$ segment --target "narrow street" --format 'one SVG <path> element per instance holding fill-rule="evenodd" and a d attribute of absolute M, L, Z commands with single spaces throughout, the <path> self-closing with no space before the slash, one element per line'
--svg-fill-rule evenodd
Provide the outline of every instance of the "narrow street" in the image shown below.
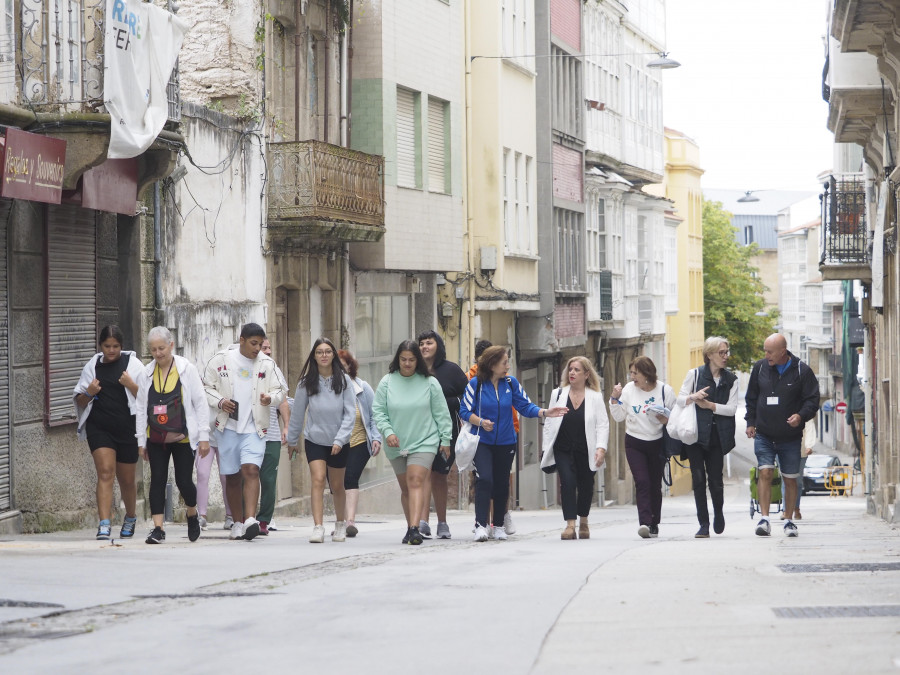
<path fill-rule="evenodd" d="M 761 671 L 890 673 L 900 669 L 900 583 L 900 537 L 887 523 L 866 515 L 863 497 L 805 496 L 799 539 L 784 539 L 775 517 L 771 539 L 754 536 L 745 480 L 734 480 L 726 486 L 727 532 L 709 540 L 694 540 L 693 497 L 666 498 L 659 540 L 639 540 L 632 505 L 595 510 L 590 541 L 560 542 L 560 512 L 517 512 L 517 533 L 507 542 L 472 543 L 470 514 L 458 512 L 451 517 L 452 541 L 427 541 L 420 547 L 400 546 L 404 526 L 396 517 L 360 519 L 360 536 L 341 544 L 310 545 L 308 519 L 282 520 L 279 531 L 251 542 L 232 542 L 214 523 L 195 545 L 188 542 L 184 525 L 170 525 L 167 544 L 147 547 L 141 537 L 123 543 L 95 542 L 88 531 L 10 537 L 0 542 L 0 671 L 7 673 L 108 673 L 172 670 L 194 673 L 223 673 L 245 668 L 344 673 L 455 673 L 651 672 L 756 673 Z"/>

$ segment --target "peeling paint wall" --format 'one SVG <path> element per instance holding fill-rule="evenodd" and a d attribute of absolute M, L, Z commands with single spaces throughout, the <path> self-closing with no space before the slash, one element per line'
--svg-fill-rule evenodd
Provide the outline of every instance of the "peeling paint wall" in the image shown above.
<path fill-rule="evenodd" d="M 190 26 L 182 47 L 179 60 L 181 94 L 183 101 L 206 104 L 213 100 L 222 99 L 226 110 L 233 110 L 239 103 L 240 95 L 244 94 L 251 106 L 258 101 L 261 82 L 261 72 L 257 67 L 256 59 L 262 47 L 255 39 L 256 28 L 262 19 L 262 11 L 258 0 L 191 0 L 183 3 L 177 15 Z"/>

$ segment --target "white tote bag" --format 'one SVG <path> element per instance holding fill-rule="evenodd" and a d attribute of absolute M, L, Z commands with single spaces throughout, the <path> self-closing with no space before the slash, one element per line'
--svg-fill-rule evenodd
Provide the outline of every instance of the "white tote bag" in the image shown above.
<path fill-rule="evenodd" d="M 455 445 L 455 462 L 460 473 L 470 470 L 474 468 L 474 459 L 480 440 L 480 426 L 475 434 L 471 432 L 473 425 L 467 421 L 463 421 Z M 476 391 L 479 401 L 479 417 L 481 417 L 480 383 Z"/>
<path fill-rule="evenodd" d="M 698 432 L 696 410 L 693 405 L 683 406 L 677 402 L 671 413 L 668 421 L 666 425 L 666 430 L 669 436 L 678 440 L 687 445 L 691 445 L 697 442 L 698 438 Z M 698 374 L 698 369 L 694 369 L 694 385 L 691 392 L 692 394 L 696 389 Z"/>

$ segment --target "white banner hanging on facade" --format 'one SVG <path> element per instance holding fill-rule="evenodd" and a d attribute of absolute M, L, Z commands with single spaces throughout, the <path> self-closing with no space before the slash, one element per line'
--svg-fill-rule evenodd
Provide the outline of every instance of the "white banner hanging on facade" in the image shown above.
<path fill-rule="evenodd" d="M 888 210 L 887 201 L 890 197 L 890 184 L 889 180 L 884 180 L 881 184 L 879 189 L 874 232 L 872 256 L 872 271 L 871 304 L 873 308 L 882 308 L 884 303 L 883 297 L 884 279 L 884 253 L 883 249 L 885 224 Z"/>
<path fill-rule="evenodd" d="M 138 156 L 148 148 L 162 130 L 168 116 L 167 83 L 174 68 L 188 25 L 171 13 L 153 5 L 139 0 L 107 0 L 104 60 L 104 104 L 111 117 L 111 136 L 107 158 L 129 158 Z"/>

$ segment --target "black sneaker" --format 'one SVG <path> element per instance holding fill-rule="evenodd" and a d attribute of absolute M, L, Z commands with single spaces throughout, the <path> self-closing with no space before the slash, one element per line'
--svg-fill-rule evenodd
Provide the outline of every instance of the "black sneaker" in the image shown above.
<path fill-rule="evenodd" d="M 423 535 L 419 531 L 418 527 L 412 527 L 411 530 L 408 542 L 411 545 L 419 545 L 423 543 L 424 539 Z"/>
<path fill-rule="evenodd" d="M 191 542 L 195 541 L 199 538 L 201 531 L 198 514 L 193 516 L 187 516 L 187 521 L 188 537 Z"/>
<path fill-rule="evenodd" d="M 725 524 L 724 513 L 719 512 L 714 515 L 713 529 L 716 534 L 722 534 L 725 528 Z"/>
<path fill-rule="evenodd" d="M 699 529 L 695 535 L 695 538 L 709 538 L 710 534 L 709 533 L 709 524 L 702 524 Z"/>
<path fill-rule="evenodd" d="M 653 525 L 649 526 L 649 537 L 652 538 L 657 538 L 659 534 L 659 526 L 657 525 Z"/>
<path fill-rule="evenodd" d="M 409 527 L 411 528 L 408 528 L 406 533 L 401 543 L 404 544 L 409 544 L 410 542 L 410 538 L 412 534 L 413 528 Z"/>
<path fill-rule="evenodd" d="M 166 537 L 165 532 L 161 527 L 154 527 L 154 528 L 146 540 L 146 544 L 159 544 L 164 542 Z"/>

